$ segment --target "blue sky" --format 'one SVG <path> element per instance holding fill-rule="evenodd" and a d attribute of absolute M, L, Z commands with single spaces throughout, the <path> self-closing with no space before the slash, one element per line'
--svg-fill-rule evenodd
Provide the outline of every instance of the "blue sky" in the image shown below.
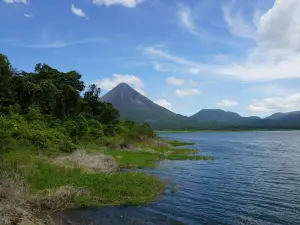
<path fill-rule="evenodd" d="M 27 71 L 32 71 L 36 63 L 45 63 L 62 71 L 75 70 L 81 73 L 86 84 L 96 83 L 105 93 L 122 81 L 127 83 L 155 102 L 176 112 L 185 115 L 191 115 L 204 108 L 219 108 L 240 113 L 245 116 L 256 115 L 263 117 L 279 111 L 284 112 L 300 110 L 300 0 L 255 0 L 251 1 L 239 0 L 91 0 L 53 0 L 49 1 L 27 0 L 0 0 L 0 25 L 2 29 L 0 40 L 0 52 L 8 56 L 14 67 Z"/>

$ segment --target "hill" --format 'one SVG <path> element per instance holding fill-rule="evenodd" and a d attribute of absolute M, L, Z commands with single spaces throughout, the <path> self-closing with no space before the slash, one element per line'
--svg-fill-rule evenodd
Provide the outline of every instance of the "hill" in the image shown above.
<path fill-rule="evenodd" d="M 275 113 L 270 116 L 265 118 L 265 119 L 270 120 L 282 120 L 294 117 L 298 117 L 299 116 L 300 118 L 300 111 L 295 111 L 293 112 L 283 113 L 279 112 L 281 113 Z"/>
<path fill-rule="evenodd" d="M 218 109 L 204 109 L 191 116 L 190 119 L 197 121 L 201 123 L 221 124 L 226 125 L 231 125 L 246 124 L 254 121 L 261 120 L 261 118 L 257 117 L 243 117 L 238 114 L 234 112 L 226 111 Z"/>
<path fill-rule="evenodd" d="M 177 114 L 176 114 L 165 108 L 156 104 L 125 83 L 121 83 L 114 88 L 103 96 L 100 100 L 113 104 L 120 112 L 121 117 L 124 119 L 128 119 L 143 123 L 145 122 L 153 127 L 161 129 L 178 129 L 182 128 L 183 123 L 188 124 L 189 122 L 187 117 Z"/>
<path fill-rule="evenodd" d="M 103 96 L 100 100 L 113 104 L 120 112 L 121 118 L 149 124 L 152 128 L 161 130 L 174 129 L 205 130 L 206 129 L 212 130 L 245 129 L 273 129 L 300 128 L 300 111 L 287 113 L 276 113 L 264 119 L 255 116 L 249 117 L 243 117 L 237 113 L 218 109 L 204 109 L 189 117 L 174 113 L 163 107 L 158 105 L 138 92 L 127 84 L 125 83 L 121 83 Z"/>

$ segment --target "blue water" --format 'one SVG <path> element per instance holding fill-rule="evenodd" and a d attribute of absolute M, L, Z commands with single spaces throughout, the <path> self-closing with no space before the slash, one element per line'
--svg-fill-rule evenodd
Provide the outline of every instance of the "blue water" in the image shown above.
<path fill-rule="evenodd" d="M 159 167 L 154 173 L 165 180 L 170 181 L 172 185 L 179 185 L 179 191 L 173 194 L 169 187 L 158 201 L 147 206 L 137 207 L 113 207 L 74 211 L 62 214 L 64 218 L 74 224 L 156 224 L 231 224 L 300 225 L 300 131 L 286 131 L 284 132 L 223 132 L 201 133 L 183 133 L 161 134 L 163 138 L 192 142 L 196 143 L 195 148 L 199 148 L 202 155 L 212 155 L 217 158 L 213 161 L 170 161 L 162 162 Z"/>

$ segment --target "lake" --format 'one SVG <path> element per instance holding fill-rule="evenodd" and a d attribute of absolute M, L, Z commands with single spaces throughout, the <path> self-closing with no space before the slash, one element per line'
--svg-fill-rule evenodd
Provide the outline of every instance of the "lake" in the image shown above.
<path fill-rule="evenodd" d="M 147 206 L 137 207 L 108 207 L 86 210 L 78 210 L 65 213 L 61 216 L 73 224 L 151 224 L 155 225 L 162 224 L 229 224 L 295 225 L 300 223 L 300 131 L 274 131 L 272 132 L 229 132 L 187 133 L 165 133 L 159 135 L 164 138 L 197 143 L 192 148 L 199 148 L 202 155 L 211 155 L 217 158 L 213 161 L 165 161 L 154 171 L 149 171 L 179 187 L 177 192 L 172 192 L 171 188 L 167 188 L 163 195 L 154 203 Z"/>

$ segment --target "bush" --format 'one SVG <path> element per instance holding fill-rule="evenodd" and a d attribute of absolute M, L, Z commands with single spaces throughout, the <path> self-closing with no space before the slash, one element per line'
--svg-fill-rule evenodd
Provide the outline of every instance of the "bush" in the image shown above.
<path fill-rule="evenodd" d="M 104 136 L 103 125 L 98 121 L 94 119 L 89 119 L 88 121 L 87 119 L 88 129 L 88 136 L 91 138 L 97 139 L 99 138 L 103 138 Z"/>
<path fill-rule="evenodd" d="M 133 124 L 129 124 L 128 127 L 128 131 L 124 138 L 128 142 L 140 141 L 144 141 L 155 137 L 155 134 L 153 130 L 146 124 L 142 125 L 135 123 Z"/>
<path fill-rule="evenodd" d="M 0 133 L 1 137 L 0 142 L 0 149 L 3 150 L 9 149 L 9 145 L 15 140 L 26 140 L 38 147 L 44 150 L 54 149 L 55 148 L 59 149 L 63 151 L 69 152 L 75 149 L 70 137 L 64 134 L 61 130 L 53 128 L 49 128 L 45 122 L 41 120 L 34 120 L 29 123 L 26 119 L 27 115 L 23 116 L 14 114 L 10 116 L 0 116 Z"/>

